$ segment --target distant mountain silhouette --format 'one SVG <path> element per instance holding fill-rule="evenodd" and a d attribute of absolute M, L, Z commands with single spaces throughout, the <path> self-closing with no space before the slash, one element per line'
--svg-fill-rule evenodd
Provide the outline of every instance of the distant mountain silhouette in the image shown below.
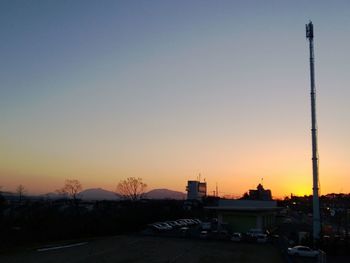
<path fill-rule="evenodd" d="M 114 192 L 110 191 L 100 188 L 90 188 L 92 189 L 87 189 L 79 193 L 79 197 L 83 200 L 118 200 L 122 197 Z M 170 189 L 155 189 L 145 193 L 144 197 L 150 199 L 175 199 L 182 200 L 186 198 L 186 194 L 181 192 L 169 190 Z"/>
<path fill-rule="evenodd" d="M 91 188 L 82 191 L 78 194 L 78 198 L 85 200 L 91 200 L 89 201 L 98 200 L 119 200 L 123 198 L 114 192 L 110 191 L 100 188 Z M 182 200 L 186 199 L 186 194 L 182 192 L 165 189 L 154 189 L 144 194 L 144 198 L 151 199 L 171 199 Z M 47 194 L 37 195 L 32 195 L 34 196 L 25 195 L 25 199 L 49 199 L 54 200 L 63 198 L 67 198 L 67 196 L 63 194 L 60 194 L 56 192 L 45 193 Z M 16 193 L 6 192 L 2 192 L 2 194 L 7 200 L 17 199 L 18 197 Z"/>
<path fill-rule="evenodd" d="M 152 199 L 175 199 L 182 200 L 186 198 L 186 194 L 178 191 L 174 191 L 167 189 L 155 189 L 150 191 L 145 194 L 145 198 Z"/>
<path fill-rule="evenodd" d="M 14 200 L 18 199 L 18 195 L 15 193 L 10 192 L 6 191 L 2 191 L 1 194 L 5 199 L 10 200 Z"/>
<path fill-rule="evenodd" d="M 52 192 L 42 195 L 39 196 L 45 199 L 60 199 L 68 197 L 66 195 L 55 192 Z"/>
<path fill-rule="evenodd" d="M 114 192 L 110 191 L 100 188 L 90 188 L 92 189 L 87 189 L 79 193 L 79 197 L 83 200 L 119 200 L 120 198 L 121 197 Z"/>

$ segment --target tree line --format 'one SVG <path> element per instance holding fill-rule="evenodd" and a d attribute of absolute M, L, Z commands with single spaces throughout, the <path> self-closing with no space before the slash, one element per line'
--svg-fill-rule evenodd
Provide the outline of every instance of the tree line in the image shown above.
<path fill-rule="evenodd" d="M 118 195 L 122 197 L 126 200 L 130 200 L 135 201 L 143 198 L 147 187 L 147 184 L 143 182 L 142 178 L 128 177 L 128 178 L 121 180 L 117 185 L 115 192 Z M 72 202 L 75 206 L 79 200 L 79 194 L 83 189 L 82 185 L 80 181 L 76 179 L 66 179 L 62 188 L 56 189 L 56 193 L 68 197 Z M 21 184 L 17 186 L 16 191 L 15 192 L 18 198 L 19 202 L 22 202 L 28 190 Z M 1 191 L 2 187 L 0 185 L 0 197 L 2 197 L 2 193 Z"/>

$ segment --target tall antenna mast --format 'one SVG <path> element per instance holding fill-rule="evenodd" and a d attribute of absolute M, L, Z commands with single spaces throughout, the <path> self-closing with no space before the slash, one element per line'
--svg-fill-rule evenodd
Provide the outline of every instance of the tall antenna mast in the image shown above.
<path fill-rule="evenodd" d="M 306 25 L 306 36 L 309 40 L 310 60 L 310 74 L 311 94 L 310 92 L 311 98 L 311 116 L 312 126 L 311 130 L 312 136 L 312 154 L 313 176 L 313 236 L 314 244 L 316 244 L 320 237 L 320 232 L 321 228 L 320 223 L 319 193 L 318 163 L 317 137 L 317 132 L 316 109 L 316 95 L 314 69 L 314 59 L 313 36 L 313 25 L 311 21 Z"/>

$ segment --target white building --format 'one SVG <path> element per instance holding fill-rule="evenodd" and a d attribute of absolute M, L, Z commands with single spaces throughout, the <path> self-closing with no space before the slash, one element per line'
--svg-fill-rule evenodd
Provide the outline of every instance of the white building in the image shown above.
<path fill-rule="evenodd" d="M 194 200 L 202 200 L 202 198 L 206 196 L 207 190 L 207 186 L 206 182 L 194 181 L 188 181 L 187 188 L 186 186 L 187 195 L 187 199 Z"/>
<path fill-rule="evenodd" d="M 278 207 L 276 201 L 247 200 L 220 200 L 218 206 L 204 207 L 209 210 L 213 210 L 217 212 L 219 226 L 226 225 L 234 232 L 246 232 L 252 229 L 270 230 L 276 224 L 276 218 L 277 212 L 282 209 Z"/>

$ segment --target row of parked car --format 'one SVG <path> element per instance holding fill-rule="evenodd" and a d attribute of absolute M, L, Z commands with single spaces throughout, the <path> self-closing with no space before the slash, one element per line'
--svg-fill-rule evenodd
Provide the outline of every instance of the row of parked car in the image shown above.
<path fill-rule="evenodd" d="M 163 222 L 159 222 L 153 223 L 149 225 L 153 230 L 160 231 L 166 231 L 178 228 L 182 228 L 201 224 L 201 221 L 198 219 L 177 219 L 179 220 L 167 221 Z"/>
<path fill-rule="evenodd" d="M 242 241 L 243 240 L 250 241 L 254 241 L 258 243 L 264 243 L 268 242 L 268 236 L 266 233 L 260 232 L 248 232 L 244 235 L 243 235 L 240 233 L 236 232 L 235 234 L 234 232 L 231 238 L 231 241 L 238 242 Z"/>
<path fill-rule="evenodd" d="M 259 229 L 251 229 L 251 230 L 244 234 L 237 232 L 230 234 L 228 231 L 224 230 L 219 231 L 215 230 L 210 231 L 204 230 L 201 231 L 199 237 L 203 239 L 217 239 L 230 240 L 236 242 L 246 241 L 251 242 L 264 243 L 268 242 L 268 236 L 266 233 Z"/>

